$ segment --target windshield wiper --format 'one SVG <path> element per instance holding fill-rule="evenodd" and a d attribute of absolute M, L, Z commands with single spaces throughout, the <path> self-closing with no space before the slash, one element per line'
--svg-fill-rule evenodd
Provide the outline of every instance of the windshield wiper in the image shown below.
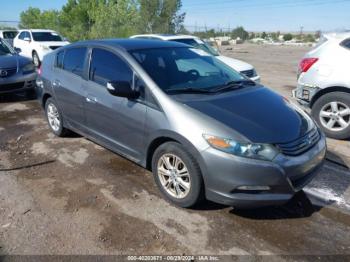
<path fill-rule="evenodd" d="M 246 85 L 250 85 L 255 86 L 256 84 L 254 81 L 250 80 L 238 80 L 234 81 L 230 81 L 221 86 L 218 87 L 210 90 L 212 92 L 221 92 L 230 90 L 237 89 L 244 87 Z"/>
<path fill-rule="evenodd" d="M 213 91 L 209 90 L 198 88 L 187 87 L 187 88 L 170 89 L 165 92 L 170 93 L 213 93 L 211 92 Z"/>

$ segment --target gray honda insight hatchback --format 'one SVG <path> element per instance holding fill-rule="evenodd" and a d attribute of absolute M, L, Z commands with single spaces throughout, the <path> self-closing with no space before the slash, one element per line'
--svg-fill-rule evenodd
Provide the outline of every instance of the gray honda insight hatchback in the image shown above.
<path fill-rule="evenodd" d="M 292 103 L 263 86 L 252 81 L 205 52 L 180 43 L 163 41 L 132 39 L 110 39 L 75 43 L 56 50 L 45 57 L 41 69 L 41 74 L 37 83 L 40 87 L 40 100 L 45 111 L 50 128 L 58 136 L 65 136 L 70 129 L 152 171 L 157 185 L 166 199 L 180 207 L 189 207 L 206 198 L 215 202 L 243 208 L 282 204 L 288 201 L 314 177 L 322 164 L 326 150 L 325 137 L 311 118 Z"/>

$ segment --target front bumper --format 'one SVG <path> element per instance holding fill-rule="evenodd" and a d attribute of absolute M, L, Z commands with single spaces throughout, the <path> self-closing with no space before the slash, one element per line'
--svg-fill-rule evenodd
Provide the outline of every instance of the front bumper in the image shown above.
<path fill-rule="evenodd" d="M 35 88 L 35 82 L 37 75 L 36 71 L 32 73 L 28 74 L 26 74 L 18 73 L 10 77 L 2 78 L 0 78 L 0 94 L 7 94 L 21 92 L 28 90 L 36 89 Z"/>
<path fill-rule="evenodd" d="M 205 164 L 203 175 L 206 187 L 206 198 L 215 202 L 240 208 L 249 208 L 283 204 L 287 202 L 300 190 L 313 179 L 322 165 L 326 151 L 326 145 L 325 138 L 323 134 L 318 143 L 305 153 L 299 156 L 292 157 L 281 154 L 277 156 L 273 162 L 242 158 L 222 152 L 210 147 L 201 153 Z M 241 190 L 241 186 L 258 187 L 268 187 L 268 190 Z"/>

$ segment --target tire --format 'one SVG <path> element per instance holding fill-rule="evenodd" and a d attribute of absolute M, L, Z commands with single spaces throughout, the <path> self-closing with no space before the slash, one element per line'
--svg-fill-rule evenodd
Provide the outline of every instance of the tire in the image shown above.
<path fill-rule="evenodd" d="M 35 66 L 38 68 L 40 67 L 41 63 L 40 59 L 36 51 L 33 51 L 32 55 L 32 59 Z"/>
<path fill-rule="evenodd" d="M 61 113 L 57 105 L 57 104 L 53 98 L 48 98 L 45 104 L 45 113 L 49 126 L 51 130 L 56 136 L 60 137 L 64 137 L 68 135 L 69 134 L 69 130 L 63 127 L 63 118 Z M 58 122 L 54 120 L 54 117 L 57 117 Z"/>
<path fill-rule="evenodd" d="M 198 204 L 204 200 L 204 184 L 200 169 L 196 161 L 192 155 L 186 151 L 184 147 L 181 144 L 173 142 L 167 142 L 158 147 L 154 153 L 152 160 L 152 169 L 155 181 L 163 196 L 170 202 L 178 206 L 186 208 L 191 207 Z M 173 167 L 176 166 L 179 168 L 170 176 L 171 173 L 165 164 L 164 159 L 168 160 L 168 164 Z M 166 176 L 163 176 L 165 169 L 169 180 L 165 180 Z M 173 165 L 175 158 L 178 159 L 178 165 Z M 178 197 L 175 196 L 179 189 L 180 191 Z M 184 184 L 189 189 L 185 190 Z M 168 189 L 166 189 L 166 185 L 168 185 Z M 185 170 L 189 171 L 186 174 Z M 174 183 L 178 184 L 176 187 Z M 159 171 L 163 169 L 163 172 Z"/>
<path fill-rule="evenodd" d="M 328 137 L 336 139 L 346 139 L 350 137 L 350 113 L 343 114 L 346 112 L 350 112 L 350 94 L 343 92 L 331 92 L 320 97 L 313 105 L 311 114 L 318 124 Z M 327 123 L 329 125 L 327 128 Z"/>

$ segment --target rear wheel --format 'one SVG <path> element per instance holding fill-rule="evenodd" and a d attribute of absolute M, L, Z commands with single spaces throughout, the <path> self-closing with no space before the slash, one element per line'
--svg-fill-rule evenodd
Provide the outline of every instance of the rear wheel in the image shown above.
<path fill-rule="evenodd" d="M 322 129 L 326 134 L 329 137 L 337 139 L 346 139 L 350 137 L 350 94 L 342 92 L 331 92 L 320 97 L 315 103 L 312 108 L 312 115 Z"/>
<path fill-rule="evenodd" d="M 34 64 L 37 68 L 40 67 L 41 62 L 39 57 L 36 51 L 33 51 L 32 58 Z"/>
<path fill-rule="evenodd" d="M 167 200 L 181 207 L 190 207 L 196 205 L 204 199 L 204 186 L 202 177 L 199 166 L 193 156 L 185 150 L 183 146 L 178 143 L 172 142 L 168 142 L 158 147 L 154 154 L 152 161 L 152 169 L 155 180 L 158 187 Z"/>
<path fill-rule="evenodd" d="M 60 137 L 62 137 L 66 136 L 69 132 L 69 130 L 63 127 L 63 118 L 61 113 L 58 108 L 54 99 L 53 98 L 49 98 L 46 102 L 45 107 L 45 111 L 47 120 L 49 124 L 50 128 L 54 134 Z"/>

